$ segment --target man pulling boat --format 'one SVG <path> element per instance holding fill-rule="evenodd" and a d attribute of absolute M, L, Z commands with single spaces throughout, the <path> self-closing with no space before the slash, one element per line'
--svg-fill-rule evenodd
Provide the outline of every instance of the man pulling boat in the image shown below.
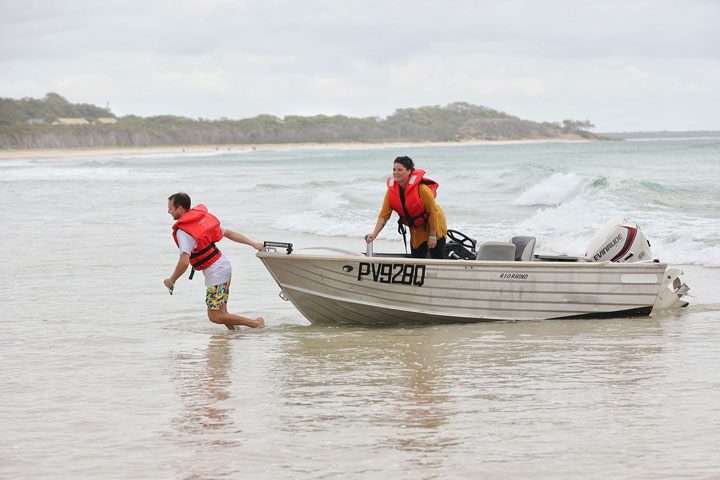
<path fill-rule="evenodd" d="M 173 238 L 181 253 L 173 274 L 163 282 L 172 296 L 175 284 L 191 264 L 194 270 L 202 271 L 205 279 L 207 315 L 210 321 L 217 324 L 223 324 L 232 331 L 239 325 L 260 328 L 265 326 L 264 318 L 260 317 L 253 319 L 229 313 L 227 307 L 232 271 L 231 263 L 218 249 L 216 243 L 225 238 L 240 243 L 247 244 L 260 251 L 264 248 L 262 243 L 254 242 L 242 234 L 224 228 L 216 217 L 209 213 L 205 206 L 201 204 L 191 209 L 191 199 L 186 193 L 180 192 L 168 197 L 168 212 L 176 221 L 173 227 Z"/>

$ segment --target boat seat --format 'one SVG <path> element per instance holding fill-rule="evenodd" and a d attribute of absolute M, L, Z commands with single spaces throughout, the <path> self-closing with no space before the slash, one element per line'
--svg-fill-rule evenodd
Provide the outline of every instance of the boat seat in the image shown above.
<path fill-rule="evenodd" d="M 532 236 L 514 236 L 511 241 L 516 247 L 514 261 L 532 261 L 533 257 L 536 240 L 536 238 Z"/>
<path fill-rule="evenodd" d="M 516 248 L 515 244 L 508 242 L 483 242 L 480 246 L 478 251 L 477 260 L 504 261 L 512 261 L 514 260 Z"/>

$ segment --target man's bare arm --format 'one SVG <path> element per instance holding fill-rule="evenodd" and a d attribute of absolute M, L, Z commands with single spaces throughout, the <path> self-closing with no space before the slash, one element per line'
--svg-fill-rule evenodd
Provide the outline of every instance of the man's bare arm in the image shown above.
<path fill-rule="evenodd" d="M 186 253 L 181 253 L 174 271 L 172 275 L 168 278 L 164 280 L 164 285 L 169 289 L 172 295 L 172 290 L 176 281 L 182 276 L 187 269 L 189 265 L 190 261 L 190 254 Z"/>
<path fill-rule="evenodd" d="M 238 243 L 242 243 L 251 246 L 257 250 L 262 251 L 264 247 L 263 243 L 258 242 L 254 242 L 242 234 L 226 229 L 224 235 L 224 237 L 229 239 Z"/>

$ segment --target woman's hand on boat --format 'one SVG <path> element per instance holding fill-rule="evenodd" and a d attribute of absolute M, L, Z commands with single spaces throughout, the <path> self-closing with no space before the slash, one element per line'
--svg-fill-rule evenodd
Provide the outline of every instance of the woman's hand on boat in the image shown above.
<path fill-rule="evenodd" d="M 371 243 L 376 237 L 376 235 L 374 234 L 369 234 L 365 235 L 365 240 L 367 243 Z"/>

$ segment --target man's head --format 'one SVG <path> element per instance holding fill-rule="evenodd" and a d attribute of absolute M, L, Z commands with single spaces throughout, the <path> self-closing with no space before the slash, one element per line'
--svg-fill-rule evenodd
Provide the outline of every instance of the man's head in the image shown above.
<path fill-rule="evenodd" d="M 190 210 L 191 206 L 191 200 L 188 194 L 183 192 L 179 192 L 172 195 L 168 198 L 168 212 L 173 218 L 173 219 L 177 220 L 185 213 Z"/>

